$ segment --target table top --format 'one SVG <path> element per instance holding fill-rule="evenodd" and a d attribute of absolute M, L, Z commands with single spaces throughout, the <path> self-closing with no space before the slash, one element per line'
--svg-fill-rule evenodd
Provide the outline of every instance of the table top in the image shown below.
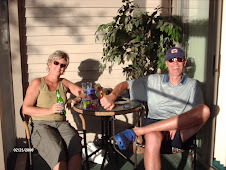
<path fill-rule="evenodd" d="M 93 115 L 98 116 L 109 116 L 125 114 L 137 111 L 142 109 L 142 103 L 138 101 L 134 100 L 130 100 L 126 98 L 121 99 L 123 100 L 117 101 L 115 103 L 115 107 L 110 111 L 109 111 L 105 109 L 101 106 L 99 106 L 99 108 L 94 110 L 88 109 L 83 109 L 83 108 L 80 103 L 74 105 L 73 109 L 77 112 L 83 114 Z"/>

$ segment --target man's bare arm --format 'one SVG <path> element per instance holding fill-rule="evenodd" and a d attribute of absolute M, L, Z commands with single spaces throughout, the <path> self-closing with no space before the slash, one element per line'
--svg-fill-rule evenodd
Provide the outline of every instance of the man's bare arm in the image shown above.
<path fill-rule="evenodd" d="M 125 81 L 121 83 L 116 86 L 110 94 L 103 97 L 100 101 L 101 105 L 106 109 L 108 110 L 112 110 L 112 109 L 115 105 L 115 103 L 114 103 L 118 96 L 123 92 L 128 89 L 129 89 L 129 84 Z"/>

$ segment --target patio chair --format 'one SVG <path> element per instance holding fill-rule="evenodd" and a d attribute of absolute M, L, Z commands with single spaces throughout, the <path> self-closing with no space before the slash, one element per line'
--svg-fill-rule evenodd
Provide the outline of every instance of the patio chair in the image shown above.
<path fill-rule="evenodd" d="M 26 146 L 30 149 L 30 152 L 28 152 L 28 169 L 30 170 L 35 169 L 36 166 L 38 170 L 39 169 L 40 169 L 41 166 L 41 169 L 50 170 L 51 168 L 49 166 L 44 160 L 38 153 L 37 149 L 34 147 L 33 146 L 31 142 L 31 135 L 29 127 L 29 120 L 30 116 L 23 114 L 22 110 L 22 106 L 21 105 L 20 111 L 20 115 L 24 125 L 26 134 L 27 144 L 29 146 Z M 38 160 L 39 165 L 34 165 L 34 157 L 37 161 Z M 33 151 L 32 153 L 31 151 L 32 149 Z M 41 165 L 40 163 L 41 161 Z"/>
<path fill-rule="evenodd" d="M 181 161 L 178 167 L 178 169 L 183 168 L 183 164 L 182 159 L 184 159 L 184 155 L 187 154 L 191 155 L 193 159 L 192 162 L 192 166 L 194 170 L 196 170 L 196 147 L 197 149 L 196 140 L 196 133 L 192 138 L 192 139 L 189 146 L 184 146 L 186 147 L 182 150 L 183 149 L 174 148 L 168 145 L 162 146 L 161 150 L 161 154 L 171 154 L 182 153 L 182 156 Z M 137 154 L 144 153 L 145 145 L 143 142 L 143 138 L 142 136 L 135 140 L 134 144 L 133 142 L 133 147 L 135 162 L 135 168 L 136 170 L 137 160 Z M 142 112 L 146 115 L 140 116 L 140 121 L 138 125 L 139 126 L 141 126 L 142 122 L 142 120 L 141 122 L 142 117 L 146 117 L 146 116 L 148 112 L 148 108 L 146 103 L 145 102 L 143 103 L 144 107 L 144 112 Z M 185 158 L 187 159 L 186 156 Z"/>
<path fill-rule="evenodd" d="M 38 154 L 41 157 L 38 153 L 38 151 L 32 146 L 31 139 L 31 135 L 30 130 L 28 125 L 30 116 L 23 114 L 22 110 L 22 106 L 21 105 L 20 111 L 20 115 L 23 122 L 25 128 L 26 136 L 27 140 L 28 148 L 31 149 L 33 148 L 35 152 L 37 157 Z M 79 114 L 79 116 L 81 119 L 82 123 L 83 133 L 84 145 L 81 147 L 85 148 L 85 155 L 86 157 L 84 161 L 83 159 L 82 165 L 83 170 L 84 168 L 84 163 L 86 160 L 86 166 L 88 170 L 89 170 L 88 156 L 87 151 L 86 134 L 85 136 L 86 130 L 85 120 L 82 114 Z M 28 165 L 29 163 L 28 168 L 30 170 L 34 169 L 33 166 L 34 166 L 33 161 L 33 155 L 34 151 L 32 154 L 32 152 L 28 152 L 28 160 L 29 158 Z M 45 168 L 46 167 L 48 166 L 50 170 L 50 168 L 49 165 L 45 162 L 46 164 Z M 44 161 L 42 158 L 41 159 Z"/>
<path fill-rule="evenodd" d="M 22 111 L 22 107 L 21 105 L 20 111 L 20 115 L 23 122 L 25 128 L 26 136 L 27 140 L 28 148 L 31 149 L 33 148 L 31 142 L 31 138 L 29 129 L 28 124 L 28 120 L 29 120 L 28 116 L 23 114 Z M 32 154 L 32 152 L 28 152 L 29 165 L 29 169 L 33 169 Z"/>

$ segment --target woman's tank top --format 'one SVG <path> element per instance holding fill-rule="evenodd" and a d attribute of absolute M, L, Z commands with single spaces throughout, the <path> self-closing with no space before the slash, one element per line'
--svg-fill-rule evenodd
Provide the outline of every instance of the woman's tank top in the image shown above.
<path fill-rule="evenodd" d="M 45 82 L 44 78 L 42 76 L 41 80 L 41 84 L 40 93 L 38 97 L 36 106 L 38 107 L 45 108 L 51 108 L 53 104 L 57 103 L 57 98 L 56 91 L 50 91 L 46 83 Z M 54 113 L 56 114 L 52 114 L 43 116 L 32 116 L 32 120 L 52 120 L 59 121 L 66 120 L 66 116 L 64 115 L 60 115 L 60 113 Z M 67 88 L 64 85 L 61 79 L 58 84 L 57 90 L 58 88 L 60 93 L 60 94 L 64 102 L 65 104 L 67 100 L 66 94 L 67 92 Z"/>

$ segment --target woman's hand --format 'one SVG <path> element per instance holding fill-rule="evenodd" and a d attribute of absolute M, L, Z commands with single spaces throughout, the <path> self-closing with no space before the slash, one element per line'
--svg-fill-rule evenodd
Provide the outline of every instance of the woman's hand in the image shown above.
<path fill-rule="evenodd" d="M 62 112 L 64 108 L 61 104 L 62 103 L 55 103 L 55 105 L 54 103 L 50 109 L 51 114 L 57 113 L 61 113 Z"/>
<path fill-rule="evenodd" d="M 73 99 L 72 99 L 70 104 L 68 105 L 70 105 L 69 108 L 71 108 L 76 104 L 80 102 L 81 102 L 82 98 L 81 97 L 77 97 Z"/>

